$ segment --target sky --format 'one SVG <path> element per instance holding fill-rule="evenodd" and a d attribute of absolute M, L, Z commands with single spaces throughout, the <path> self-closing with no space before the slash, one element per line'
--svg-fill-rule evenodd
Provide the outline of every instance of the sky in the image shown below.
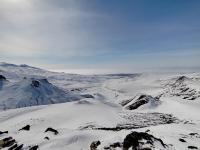
<path fill-rule="evenodd" d="M 0 0 L 0 62 L 5 62 L 19 64 L 25 64 L 57 71 L 62 71 L 80 73 L 111 73 L 117 72 L 124 73 L 141 72 L 157 70 L 184 69 L 200 69 L 200 0 L 103 0 Z"/>

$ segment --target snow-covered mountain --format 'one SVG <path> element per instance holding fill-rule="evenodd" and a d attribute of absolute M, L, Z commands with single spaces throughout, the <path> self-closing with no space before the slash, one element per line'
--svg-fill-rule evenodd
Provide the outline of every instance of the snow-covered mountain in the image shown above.
<path fill-rule="evenodd" d="M 51 72 L 42 69 L 30 66 L 24 64 L 20 65 L 11 64 L 3 62 L 0 62 L 0 72 L 2 71 L 11 73 L 15 74 L 34 75 L 40 75 L 44 74 L 45 75 L 46 73 L 50 73 Z"/>
<path fill-rule="evenodd" d="M 2 63 L 0 65 L 0 103 L 1 107 L 0 114 L 0 147 L 2 142 L 6 141 L 7 145 L 4 143 L 3 149 L 7 150 L 13 146 L 26 150 L 32 149 L 51 150 L 96 150 L 120 150 L 135 149 L 142 150 L 146 149 L 159 150 L 177 150 L 200 149 L 200 120 L 199 116 L 200 112 L 200 73 L 194 73 L 177 74 L 173 73 L 126 74 L 92 75 L 81 75 L 60 73 L 52 72 L 37 68 L 25 65 L 17 65 Z M 7 107 L 12 109 L 3 110 Z"/>
<path fill-rule="evenodd" d="M 70 91 L 65 91 L 57 87 L 50 83 L 49 83 L 47 79 L 43 79 L 25 78 L 18 82 L 10 83 L 0 91 L 0 98 L 1 96 L 0 103 L 0 109 L 17 108 L 30 106 L 41 105 L 51 104 L 60 103 L 78 100 L 81 99 L 81 96 L 74 94 Z"/>

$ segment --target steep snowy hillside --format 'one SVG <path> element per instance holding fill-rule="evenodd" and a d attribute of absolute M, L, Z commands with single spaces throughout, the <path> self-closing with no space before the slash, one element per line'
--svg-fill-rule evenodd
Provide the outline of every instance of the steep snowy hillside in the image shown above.
<path fill-rule="evenodd" d="M 42 69 L 30 66 L 24 64 L 20 65 L 11 64 L 3 62 L 0 62 L 0 69 L 1 71 L 10 72 L 14 74 L 34 75 L 40 75 L 48 73 L 49 72 Z"/>
<path fill-rule="evenodd" d="M 167 91 L 170 95 L 175 96 L 179 96 L 183 98 L 184 99 L 190 100 L 194 100 L 200 97 L 200 88 L 199 90 L 200 80 L 197 78 L 192 78 L 184 76 L 180 76 L 180 77 L 175 78 L 175 81 L 172 80 L 167 86 L 168 87 L 168 91 Z"/>
<path fill-rule="evenodd" d="M 171 73 L 165 74 L 161 73 L 153 74 L 133 74 L 87 75 L 80 75 L 60 73 L 54 73 L 43 70 L 38 73 L 33 73 L 37 68 L 26 66 L 4 65 L 0 69 L 2 75 L 0 79 L 1 86 L 0 93 L 0 104 L 2 109 L 9 108 L 14 108 L 0 111 L 0 148 L 14 150 L 15 148 L 25 150 L 89 150 L 126 150 L 130 149 L 145 150 L 177 150 L 200 149 L 200 120 L 199 116 L 200 112 L 200 99 L 199 95 L 200 87 L 200 74 L 196 73 L 179 74 Z"/>
<path fill-rule="evenodd" d="M 50 83 L 49 83 L 47 79 L 36 79 L 32 78 L 28 79 L 29 78 L 25 78 L 18 82 L 10 83 L 0 91 L 0 98 L 1 96 L 0 103 L 0 109 L 4 109 L 15 108 L 31 106 L 40 105 L 51 104 L 60 103 L 78 100 L 82 97 L 77 95 L 71 92 L 62 90 Z"/>

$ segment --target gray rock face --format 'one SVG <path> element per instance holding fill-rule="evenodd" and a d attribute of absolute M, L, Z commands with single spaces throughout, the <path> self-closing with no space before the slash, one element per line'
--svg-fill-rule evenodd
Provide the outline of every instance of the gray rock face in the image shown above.
<path fill-rule="evenodd" d="M 0 80 L 7 80 L 5 79 L 7 78 L 2 75 L 0 75 Z"/>
<path fill-rule="evenodd" d="M 2 75 L 0 75 L 0 91 L 3 87 L 5 81 L 6 83 L 6 77 Z"/>
<path fill-rule="evenodd" d="M 177 78 L 173 83 L 166 85 L 167 89 L 167 94 L 168 92 L 171 96 L 175 96 L 180 97 L 186 100 L 194 100 L 198 98 L 199 96 L 200 98 L 200 91 L 196 91 L 198 90 L 191 88 L 192 87 L 188 86 L 188 82 L 189 83 L 197 82 L 192 78 L 190 78 L 185 76 L 181 76 Z"/>
<path fill-rule="evenodd" d="M 134 99 L 131 101 L 134 101 L 129 103 L 124 107 L 129 110 L 133 110 L 139 108 L 141 106 L 150 102 L 153 102 L 155 104 L 159 102 L 159 99 L 153 97 L 149 95 L 143 95 L 139 96 L 135 101 Z"/>
<path fill-rule="evenodd" d="M 147 148 L 150 149 L 154 146 L 154 143 L 155 141 L 160 143 L 164 149 L 166 147 L 166 143 L 165 145 L 164 143 L 161 139 L 157 138 L 152 135 L 149 134 L 145 132 L 133 132 L 129 134 L 125 137 L 123 144 L 123 150 L 129 150 L 127 149 L 132 148 L 134 150 Z M 142 141 L 144 142 L 139 142 Z"/>

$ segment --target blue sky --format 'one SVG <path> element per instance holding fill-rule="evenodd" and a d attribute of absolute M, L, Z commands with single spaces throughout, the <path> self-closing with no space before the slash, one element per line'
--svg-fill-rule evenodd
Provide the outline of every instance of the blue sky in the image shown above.
<path fill-rule="evenodd" d="M 200 0 L 168 0 L 164 1 L 160 0 L 128 0 L 124 1 L 120 0 L 0 0 L 0 61 L 4 61 L 12 63 L 33 65 L 54 70 L 68 70 L 72 71 L 76 70 L 88 70 L 93 73 L 98 72 L 136 72 L 158 70 L 163 70 L 171 68 L 200 68 Z"/>

